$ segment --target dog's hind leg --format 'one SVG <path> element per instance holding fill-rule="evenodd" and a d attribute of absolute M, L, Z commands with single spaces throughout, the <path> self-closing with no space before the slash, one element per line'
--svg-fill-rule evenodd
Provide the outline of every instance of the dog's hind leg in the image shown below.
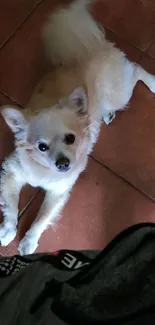
<path fill-rule="evenodd" d="M 141 66 L 137 65 L 135 67 L 135 73 L 134 71 L 135 77 L 135 84 L 140 80 L 144 82 L 149 89 L 154 93 L 155 93 L 155 76 L 149 73 L 144 69 Z"/>

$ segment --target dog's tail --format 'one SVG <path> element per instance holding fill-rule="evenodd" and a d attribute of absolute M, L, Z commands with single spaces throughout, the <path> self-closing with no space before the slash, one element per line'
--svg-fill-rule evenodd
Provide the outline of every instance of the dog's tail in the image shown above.
<path fill-rule="evenodd" d="M 81 62 L 89 57 L 102 46 L 104 39 L 104 33 L 97 24 L 89 12 L 88 7 L 95 0 L 77 0 L 72 3 L 69 7 L 58 10 L 51 15 L 48 22 L 45 27 L 43 33 L 45 44 L 46 50 L 53 64 L 71 64 L 77 62 Z"/>

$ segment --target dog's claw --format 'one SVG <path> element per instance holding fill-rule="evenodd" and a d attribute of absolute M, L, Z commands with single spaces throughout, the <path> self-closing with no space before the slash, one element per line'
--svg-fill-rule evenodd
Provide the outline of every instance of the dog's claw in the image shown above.
<path fill-rule="evenodd" d="M 108 125 L 112 122 L 116 115 L 115 112 L 110 112 L 108 115 L 103 117 L 102 120 L 104 123 Z"/>

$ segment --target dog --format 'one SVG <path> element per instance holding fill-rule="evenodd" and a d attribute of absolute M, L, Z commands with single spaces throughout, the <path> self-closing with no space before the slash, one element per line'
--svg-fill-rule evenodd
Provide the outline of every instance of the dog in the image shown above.
<path fill-rule="evenodd" d="M 143 81 L 154 94 L 155 92 L 155 77 L 147 72 L 137 64 L 129 62 L 124 53 L 118 49 L 110 42 L 106 40 L 104 30 L 100 28 L 91 15 L 89 10 L 90 0 L 77 0 L 67 7 L 60 8 L 51 15 L 43 30 L 43 38 L 47 55 L 55 66 L 52 72 L 45 76 L 34 92 L 26 109 L 20 110 L 15 107 L 2 107 L 1 114 L 15 135 L 15 151 L 4 161 L 1 176 L 1 202 L 4 218 L 0 228 L 0 241 L 2 246 L 7 246 L 16 236 L 17 228 L 19 195 L 22 187 L 27 183 L 35 187 L 41 187 L 46 191 L 45 198 L 37 217 L 19 244 L 19 251 L 20 255 L 31 254 L 36 250 L 40 236 L 49 224 L 54 225 L 61 211 L 68 199 L 73 186 L 81 172 L 86 168 L 88 157 L 98 137 L 102 120 L 108 125 L 115 116 L 116 111 L 124 109 L 132 95 L 133 90 L 138 80 Z"/>

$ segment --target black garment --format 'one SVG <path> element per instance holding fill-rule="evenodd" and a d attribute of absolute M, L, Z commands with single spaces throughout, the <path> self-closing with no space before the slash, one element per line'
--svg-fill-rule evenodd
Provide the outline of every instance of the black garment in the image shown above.
<path fill-rule="evenodd" d="M 63 324 L 94 325 L 102 324 L 107 325 L 115 325 L 119 324 L 132 325 L 155 325 L 155 224 L 140 224 L 129 228 L 116 237 L 102 252 L 88 252 L 62 251 L 53 253 L 53 255 L 36 255 L 24 257 L 1 258 L 0 263 L 0 324 L 10 325 L 15 324 L 29 325 L 34 324 L 50 324 L 59 325 Z"/>

